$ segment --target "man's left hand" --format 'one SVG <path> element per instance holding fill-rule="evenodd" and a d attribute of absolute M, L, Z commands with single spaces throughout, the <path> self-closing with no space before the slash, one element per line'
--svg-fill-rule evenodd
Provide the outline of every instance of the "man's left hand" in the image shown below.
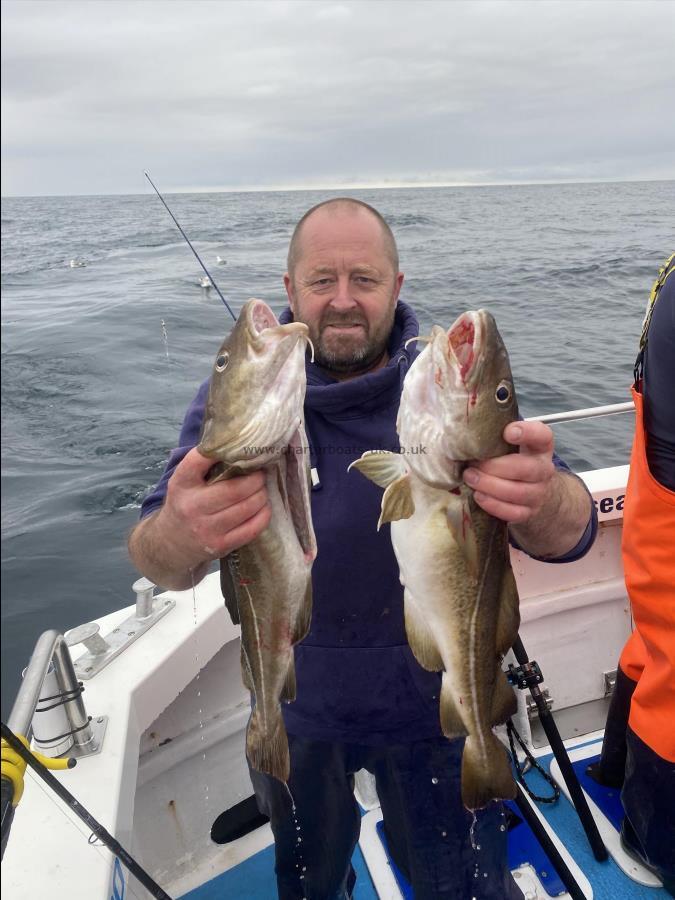
<path fill-rule="evenodd" d="M 520 448 L 518 452 L 475 463 L 464 471 L 464 481 L 473 488 L 476 502 L 486 512 L 511 524 L 524 524 L 541 512 L 554 486 L 555 467 L 552 460 L 554 443 L 553 431 L 541 422 L 527 422 L 521 421 L 507 425 L 503 435 L 507 442 Z"/>

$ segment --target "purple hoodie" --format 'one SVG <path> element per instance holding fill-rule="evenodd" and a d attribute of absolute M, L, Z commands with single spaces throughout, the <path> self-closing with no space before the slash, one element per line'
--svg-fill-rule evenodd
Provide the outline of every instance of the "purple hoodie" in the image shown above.
<path fill-rule="evenodd" d="M 319 479 L 312 489 L 312 516 L 319 551 L 312 570 L 313 609 L 310 633 L 295 649 L 297 700 L 283 707 L 287 731 L 308 739 L 373 744 L 418 740 L 440 735 L 438 708 L 440 674 L 427 672 L 416 661 L 406 639 L 403 611 L 403 594 L 388 524 L 376 531 L 382 496 L 381 489 L 346 467 L 368 449 L 399 450 L 395 425 L 403 380 L 416 354 L 413 344 L 406 350 L 405 341 L 420 334 L 417 319 L 411 308 L 399 300 L 389 344 L 389 363 L 381 369 L 340 383 L 308 361 L 305 424 L 310 447 L 311 464 Z M 144 500 L 141 517 L 162 506 L 169 476 L 180 460 L 198 443 L 209 381 L 203 383 L 185 418 L 180 437 L 180 447 L 173 451 L 159 485 Z M 594 511 L 580 544 L 558 562 L 572 561 L 584 555 L 594 540 L 598 522 Z M 279 317 L 282 323 L 293 319 L 288 309 Z M 567 470 L 566 464 L 556 457 L 556 467 Z"/>

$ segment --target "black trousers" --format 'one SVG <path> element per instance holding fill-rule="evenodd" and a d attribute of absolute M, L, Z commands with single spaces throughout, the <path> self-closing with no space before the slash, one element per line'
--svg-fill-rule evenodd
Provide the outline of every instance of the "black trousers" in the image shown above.
<path fill-rule="evenodd" d="M 511 877 L 506 860 L 506 827 L 501 803 L 492 803 L 474 817 L 464 809 L 460 799 L 459 778 L 463 740 L 451 741 L 442 738 L 384 747 L 309 741 L 289 734 L 291 773 L 288 788 L 272 777 L 250 770 L 260 812 L 269 816 L 275 839 L 276 872 L 279 900 L 348 900 L 356 879 L 350 861 L 360 832 L 360 812 L 353 793 L 353 774 L 363 767 L 375 776 L 388 842 L 394 860 L 411 882 L 416 900 L 522 900 L 522 894 Z"/>

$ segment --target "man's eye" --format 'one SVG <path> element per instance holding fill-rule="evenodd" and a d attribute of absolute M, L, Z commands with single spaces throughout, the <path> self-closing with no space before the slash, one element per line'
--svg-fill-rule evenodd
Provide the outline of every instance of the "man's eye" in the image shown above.
<path fill-rule="evenodd" d="M 331 279 L 327 277 L 325 278 L 318 279 L 313 282 L 313 286 L 320 287 L 322 287 L 330 284 L 331 283 Z"/>

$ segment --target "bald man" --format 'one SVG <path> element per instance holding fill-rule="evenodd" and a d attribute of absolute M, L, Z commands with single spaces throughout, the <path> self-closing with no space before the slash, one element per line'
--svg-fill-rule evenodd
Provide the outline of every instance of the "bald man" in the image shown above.
<path fill-rule="evenodd" d="M 376 532 L 382 493 L 374 484 L 347 476 L 347 466 L 370 448 L 399 449 L 395 425 L 403 380 L 417 352 L 406 342 L 420 334 L 414 311 L 399 298 L 404 279 L 393 234 L 377 210 L 352 198 L 338 198 L 316 205 L 302 217 L 291 238 L 284 282 L 290 306 L 279 319 L 307 324 L 316 354 L 307 365 L 305 420 L 316 484 L 312 488 L 312 513 L 319 551 L 312 570 L 313 612 L 310 633 L 295 649 L 297 700 L 282 707 L 291 753 L 290 788 L 302 837 L 302 867 L 298 865 L 296 824 L 287 789 L 275 779 L 250 770 L 259 807 L 270 819 L 275 838 L 277 886 L 281 900 L 339 900 L 350 897 L 356 879 L 350 860 L 359 835 L 360 815 L 353 793 L 353 774 L 363 767 L 375 775 L 390 852 L 412 885 L 416 900 L 522 897 L 507 868 L 501 804 L 493 803 L 477 814 L 473 848 L 469 834 L 472 818 L 461 805 L 459 777 L 463 740 L 447 741 L 440 731 L 438 708 L 440 676 L 420 668 L 407 643 L 403 615 L 403 593 L 387 526 Z M 210 485 L 203 480 L 213 463 L 196 451 L 209 383 L 205 381 L 187 413 L 177 449 L 171 455 L 161 481 L 143 502 L 141 521 L 130 536 L 130 554 L 139 571 L 164 588 L 182 590 L 201 580 L 213 562 L 251 541 L 267 527 L 271 516 L 262 472 Z M 593 542 L 598 522 L 586 487 L 554 453 L 552 431 L 540 423 L 519 422 L 509 425 L 504 437 L 520 451 L 467 468 L 463 476 L 483 510 L 508 522 L 516 544 L 537 558 L 562 563 L 580 558 Z M 488 876 L 475 882 L 475 865 Z M 449 320 L 464 310 L 448 311 Z"/>

